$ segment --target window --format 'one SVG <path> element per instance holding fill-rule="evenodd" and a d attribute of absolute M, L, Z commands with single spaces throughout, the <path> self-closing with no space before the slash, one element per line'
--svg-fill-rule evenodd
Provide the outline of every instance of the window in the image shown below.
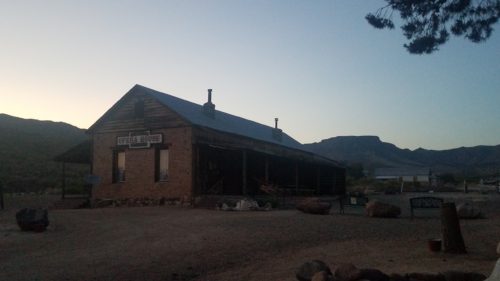
<path fill-rule="evenodd" d="M 158 181 L 167 181 L 169 173 L 168 174 L 169 164 L 169 150 L 166 148 L 158 148 L 156 151 L 156 167 L 155 180 Z"/>
<path fill-rule="evenodd" d="M 125 171 L 126 171 L 125 167 L 126 160 L 124 151 L 116 151 L 114 152 L 113 171 L 113 181 L 114 183 L 119 182 L 124 182 L 126 178 L 125 175 Z"/>

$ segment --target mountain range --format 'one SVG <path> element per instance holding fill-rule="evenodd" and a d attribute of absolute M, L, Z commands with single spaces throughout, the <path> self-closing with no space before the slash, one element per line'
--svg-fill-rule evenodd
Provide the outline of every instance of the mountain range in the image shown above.
<path fill-rule="evenodd" d="M 61 186 L 61 164 L 54 161 L 55 157 L 88 139 L 84 130 L 63 122 L 42 121 L 31 119 L 24 119 L 0 113 L 0 182 L 7 191 L 25 192 L 42 190 Z M 496 175 L 500 168 L 500 145 L 494 146 L 480 146 L 437 151 L 433 150 L 419 149 L 414 150 L 402 149 L 390 143 L 382 142 L 377 136 L 341 136 L 323 140 L 317 143 L 304 144 L 305 149 L 338 161 L 347 166 L 360 164 L 367 170 L 384 167 L 428 167 L 439 173 L 456 173 L 472 175 Z M 69 175 L 75 180 L 83 178 L 84 173 L 88 173 L 88 166 L 75 170 L 69 171 Z"/>
<path fill-rule="evenodd" d="M 323 140 L 317 143 L 305 144 L 306 149 L 348 165 L 355 164 L 362 164 L 365 169 L 370 170 L 383 167 L 423 167 L 430 168 L 437 173 L 447 173 L 464 174 L 470 176 L 493 175 L 499 172 L 500 166 L 500 145 L 492 146 L 487 146 L 463 147 L 446 150 L 429 150 L 420 148 L 415 150 L 403 149 L 399 148 L 393 144 L 381 141 L 379 137 L 375 136 L 340 136 Z"/>
<path fill-rule="evenodd" d="M 53 161 L 54 157 L 88 138 L 85 134 L 85 130 L 76 127 L 66 123 L 61 122 L 43 121 L 31 119 L 24 119 L 4 114 L 0 114 L 0 183 L 4 186 L 7 191 L 27 192 L 40 190 L 60 186 L 61 182 L 61 164 Z"/>

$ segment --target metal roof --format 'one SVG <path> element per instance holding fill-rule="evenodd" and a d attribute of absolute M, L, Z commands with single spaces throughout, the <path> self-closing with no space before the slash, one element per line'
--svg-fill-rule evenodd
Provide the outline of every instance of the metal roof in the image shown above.
<path fill-rule="evenodd" d="M 137 85 L 130 91 L 139 91 L 149 95 L 178 114 L 192 124 L 220 131 L 234 134 L 287 147 L 311 153 L 305 150 L 301 143 L 297 141 L 283 132 L 281 140 L 274 139 L 273 134 L 274 128 L 243 118 L 220 111 L 216 109 L 214 118 L 208 116 L 203 111 L 203 106 L 186 100 L 139 85 Z"/>

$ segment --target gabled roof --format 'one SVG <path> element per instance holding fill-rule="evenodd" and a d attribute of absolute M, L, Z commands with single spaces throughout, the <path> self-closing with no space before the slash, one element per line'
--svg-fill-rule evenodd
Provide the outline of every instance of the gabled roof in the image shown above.
<path fill-rule="evenodd" d="M 203 113 L 202 106 L 176 97 L 171 95 L 153 90 L 137 84 L 134 88 L 148 94 L 153 97 L 161 103 L 177 113 L 189 122 L 195 125 L 251 138 L 292 148 L 303 150 L 302 145 L 296 140 L 282 132 L 281 142 L 273 137 L 273 128 L 256 122 L 233 115 L 217 110 L 216 110 L 214 119 Z"/>
<path fill-rule="evenodd" d="M 193 125 L 204 127 L 223 132 L 234 134 L 291 148 L 309 152 L 303 148 L 301 144 L 297 141 L 283 132 L 280 141 L 273 137 L 273 128 L 247 119 L 216 110 L 214 119 L 203 113 L 203 106 L 165 93 L 164 93 L 139 85 L 135 85 L 127 94 L 110 109 L 97 121 L 89 129 L 91 132 L 99 124 L 128 96 L 135 93 L 140 93 L 148 95 L 175 112 L 182 118 Z"/>

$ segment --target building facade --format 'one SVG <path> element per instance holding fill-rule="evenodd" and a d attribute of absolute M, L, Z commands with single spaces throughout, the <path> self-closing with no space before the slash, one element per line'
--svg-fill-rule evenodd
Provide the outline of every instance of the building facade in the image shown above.
<path fill-rule="evenodd" d="M 130 198 L 179 198 L 183 200 L 191 200 L 195 197 L 206 195 L 258 195 L 263 193 L 262 186 L 273 186 L 292 195 L 306 195 L 339 194 L 345 192 L 345 169 L 334 161 L 304 150 L 301 144 L 280 130 L 276 123 L 274 128 L 216 110 L 211 100 L 211 89 L 207 103 L 200 105 L 138 85 L 136 85 L 116 103 L 94 124 L 88 130 L 92 144 L 92 173 L 100 178 L 99 183 L 93 188 L 93 198 L 125 199 Z"/>

